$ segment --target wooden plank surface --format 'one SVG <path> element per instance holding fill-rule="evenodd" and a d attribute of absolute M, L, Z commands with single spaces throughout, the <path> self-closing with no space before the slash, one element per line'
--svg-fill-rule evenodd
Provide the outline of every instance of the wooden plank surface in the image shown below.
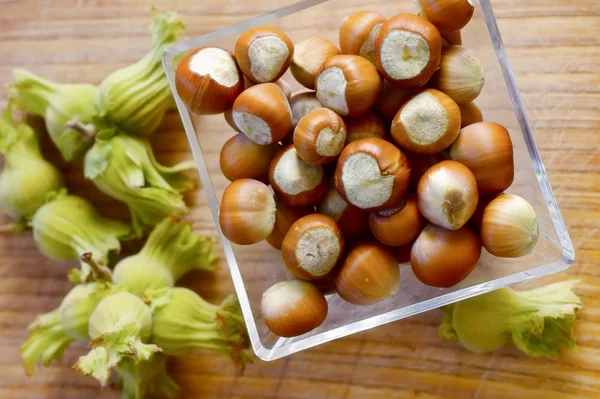
<path fill-rule="evenodd" d="M 473 354 L 438 338 L 437 329 L 441 316 L 437 310 L 343 339 L 273 362 L 255 361 L 241 377 L 227 359 L 207 352 L 174 359 L 169 368 L 183 388 L 185 398 L 321 398 L 332 399 L 403 398 L 508 398 L 512 397 L 549 398 L 600 398 L 600 271 L 600 183 L 600 0 L 494 0 L 493 6 L 548 174 L 576 250 L 577 262 L 565 273 L 545 279 L 549 281 L 576 277 L 582 280 L 578 290 L 585 303 L 578 325 L 579 351 L 565 354 L 558 362 L 530 359 L 510 348 L 486 355 Z M 148 49 L 147 29 L 150 19 L 150 6 L 179 11 L 187 25 L 185 37 L 194 37 L 275 8 L 284 2 L 273 0 L 122 0 L 0 0 L 0 86 L 10 81 L 10 70 L 21 66 L 58 81 L 98 82 L 109 72 L 137 60 Z M 0 398 L 44 398 L 67 399 L 118 398 L 118 391 L 109 388 L 100 393 L 98 383 L 69 369 L 85 348 L 81 343 L 68 350 L 63 361 L 26 378 L 21 367 L 18 348 L 26 336 L 25 328 L 35 314 L 56 307 L 69 286 L 64 276 L 71 265 L 52 262 L 38 254 L 28 233 L 17 236 L 0 236 Z M 169 115 L 153 141 L 160 160 L 168 163 L 191 156 L 177 114 Z M 62 164 L 51 146 L 45 146 L 67 176 L 71 192 L 86 194 L 110 216 L 125 216 L 125 209 L 99 193 L 82 176 L 79 165 Z M 199 191 L 189 196 L 195 229 L 205 234 L 216 234 L 205 196 Z M 216 276 L 204 284 L 200 292 L 210 300 L 219 300 L 233 289 L 225 266 Z M 327 29 L 321 15 L 313 21 L 298 21 L 295 29 Z M 6 104 L 0 93 L 0 104 Z"/>

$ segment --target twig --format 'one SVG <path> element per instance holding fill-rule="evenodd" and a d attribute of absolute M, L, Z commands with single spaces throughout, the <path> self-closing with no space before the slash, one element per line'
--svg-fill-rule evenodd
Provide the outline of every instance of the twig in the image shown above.
<path fill-rule="evenodd" d="M 107 281 L 112 282 L 112 275 L 111 270 L 107 267 L 98 263 L 94 260 L 91 252 L 87 252 L 80 256 L 81 261 L 90 266 L 95 278 L 99 280 L 103 280 Z"/>
<path fill-rule="evenodd" d="M 66 126 L 74 130 L 80 134 L 83 138 L 90 141 L 94 138 L 96 133 L 94 127 L 90 124 L 86 125 L 79 121 L 75 119 L 67 121 Z"/>

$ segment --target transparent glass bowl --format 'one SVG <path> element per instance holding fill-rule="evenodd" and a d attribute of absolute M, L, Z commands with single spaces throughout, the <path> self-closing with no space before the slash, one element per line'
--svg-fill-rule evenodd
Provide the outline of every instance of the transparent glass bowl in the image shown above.
<path fill-rule="evenodd" d="M 361 307 L 346 303 L 336 293 L 328 294 L 329 314 L 320 327 L 304 335 L 292 338 L 280 338 L 269 331 L 261 315 L 260 305 L 263 292 L 273 284 L 291 278 L 279 253 L 265 242 L 250 246 L 236 246 L 219 233 L 256 356 L 264 360 L 274 360 L 329 341 L 436 308 L 512 284 L 564 270 L 574 261 L 574 250 L 551 189 L 530 128 L 514 78 L 512 74 L 489 0 L 480 0 L 472 20 L 462 31 L 463 45 L 476 53 L 484 66 L 486 84 L 476 102 L 482 110 L 485 120 L 496 121 L 509 129 L 514 146 L 515 166 L 515 181 L 507 192 L 520 195 L 532 204 L 538 216 L 540 236 L 534 251 L 525 257 L 514 259 L 495 258 L 484 250 L 478 266 L 468 278 L 452 288 L 442 289 L 425 286 L 416 279 L 408 265 L 401 265 L 401 285 L 397 296 L 371 306 Z M 411 0 L 380 1 L 348 0 L 303 0 L 233 26 L 173 45 L 164 54 L 163 62 L 191 147 L 217 228 L 220 198 L 228 182 L 219 169 L 219 152 L 223 144 L 235 133 L 226 123 L 222 115 L 196 117 L 190 114 L 176 93 L 174 79 L 174 70 L 178 61 L 191 50 L 201 46 L 218 46 L 233 51 L 238 35 L 252 27 L 267 25 L 282 29 L 296 42 L 311 36 L 323 37 L 337 44 L 339 24 L 346 16 L 361 10 L 374 10 L 388 17 L 404 12 L 417 12 Z M 297 90 L 301 89 L 288 71 L 284 77 Z M 273 7 L 290 2 L 274 1 Z"/>

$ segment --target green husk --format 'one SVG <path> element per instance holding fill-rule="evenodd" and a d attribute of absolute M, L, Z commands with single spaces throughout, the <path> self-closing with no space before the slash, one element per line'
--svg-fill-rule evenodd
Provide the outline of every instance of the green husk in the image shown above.
<path fill-rule="evenodd" d="M 162 350 L 155 345 L 145 343 L 150 339 L 152 324 L 152 319 L 150 310 L 139 297 L 127 292 L 119 292 L 108 296 L 101 301 L 92 314 L 89 321 L 89 335 L 92 340 L 90 345 L 92 349 L 87 355 L 80 357 L 74 368 L 88 375 L 92 375 L 104 386 L 110 376 L 111 370 L 119 365 L 123 361 L 128 360 L 136 364 L 142 361 L 150 360 L 153 354 Z"/>
<path fill-rule="evenodd" d="M 192 269 L 198 269 L 210 271 L 214 271 L 216 267 L 216 256 L 213 251 L 214 239 L 194 233 L 190 225 L 172 218 L 167 218 L 157 225 L 148 238 L 147 242 L 139 253 L 121 260 L 116 266 L 113 273 L 113 282 L 125 287 L 129 291 L 139 296 L 149 289 L 175 286 L 175 282 Z"/>
<path fill-rule="evenodd" d="M 43 117 L 50 137 L 59 150 L 63 158 L 67 161 L 72 161 L 81 158 L 89 146 L 95 130 L 92 124 L 96 111 L 94 100 L 96 92 L 96 86 L 89 84 L 61 84 L 35 75 L 23 69 L 15 69 L 13 73 L 15 82 L 9 86 L 8 93 L 9 99 L 29 113 Z"/>
<path fill-rule="evenodd" d="M 115 370 L 119 378 L 122 388 L 122 399 L 142 399 L 147 396 L 154 396 L 168 399 L 177 397 L 180 389 L 178 385 L 169 376 L 166 369 L 167 356 L 157 352 L 150 360 L 137 363 L 127 360 L 123 361 Z"/>
<path fill-rule="evenodd" d="M 159 13 L 153 8 L 154 20 L 150 29 L 152 41 L 152 49 L 140 60 L 134 64 L 114 72 L 104 79 L 97 89 L 96 106 L 101 116 L 110 124 L 129 134 L 136 135 L 148 135 L 158 128 L 166 112 L 171 109 L 174 102 L 167 78 L 162 65 L 162 55 L 166 48 L 176 42 L 180 33 L 186 27 L 178 18 L 177 13 L 173 12 Z"/>
<path fill-rule="evenodd" d="M 26 123 L 17 123 L 13 120 L 11 110 L 7 108 L 0 116 L 0 151 L 5 157 L 5 165 L 0 176 L 0 209 L 11 217 L 20 221 L 24 221 L 31 218 L 36 211 L 44 204 L 47 196 L 50 192 L 58 190 L 63 186 L 63 179 L 57 168 L 43 158 L 39 146 L 38 139 L 34 131 Z"/>
<path fill-rule="evenodd" d="M 555 360 L 558 356 L 561 348 L 570 349 L 576 348 L 576 341 L 573 329 L 577 311 L 582 305 L 581 300 L 572 290 L 577 281 L 564 281 L 528 291 L 516 291 L 509 288 L 504 288 L 459 302 L 444 308 L 445 317 L 440 327 L 440 336 L 447 340 L 457 340 L 466 348 L 472 351 L 482 353 L 493 351 L 511 342 L 520 350 L 531 357 L 544 357 Z"/>
<path fill-rule="evenodd" d="M 14 124 L 8 109 L 0 120 L 0 152 L 5 155 L 5 167 L 0 176 L 0 208 L 6 213 L 15 219 L 24 220 L 31 218 L 36 211 L 43 205 L 48 194 L 53 191 L 60 189 L 63 185 L 63 181 L 59 171 L 42 157 L 35 132 L 24 123 Z"/>
<path fill-rule="evenodd" d="M 94 282 L 75 286 L 64 298 L 59 308 L 61 321 L 64 330 L 70 337 L 80 340 L 89 340 L 89 320 L 94 310 L 101 301 L 110 294 L 115 293 L 117 288 L 113 285 L 105 282 Z"/>
<path fill-rule="evenodd" d="M 66 190 L 62 190 L 50 196 L 47 203 L 38 210 L 32 219 L 33 235 L 37 247 L 45 256 L 58 260 L 79 260 L 82 255 L 89 252 L 96 261 L 105 265 L 109 263 L 109 255 L 120 252 L 120 239 L 127 239 L 131 234 L 131 227 L 125 223 L 100 216 L 91 204 L 84 199 L 76 196 L 67 195 Z M 88 281 L 92 277 L 90 268 L 87 264 L 82 262 L 80 272 L 71 273 L 70 277 L 74 283 L 80 283 Z"/>
<path fill-rule="evenodd" d="M 182 162 L 172 167 L 166 167 L 159 164 L 154 157 L 151 147 L 146 140 L 125 135 L 106 130 L 98 134 L 95 145 L 88 151 L 85 158 L 84 173 L 86 178 L 91 180 L 104 193 L 127 204 L 131 212 L 134 230 L 139 236 L 145 229 L 153 227 L 166 217 L 182 215 L 188 211 L 181 193 L 193 187 L 184 171 L 194 168 L 194 163 L 190 161 Z"/>
<path fill-rule="evenodd" d="M 147 292 L 146 295 L 151 305 L 153 321 L 152 330 L 152 342 L 161 347 L 166 355 L 177 355 L 200 349 L 208 349 L 229 356 L 242 371 L 250 359 L 243 349 L 249 348 L 249 340 L 239 304 L 235 296 L 231 296 L 224 300 L 220 306 L 213 305 L 205 301 L 197 294 L 189 289 L 176 287 L 177 288 L 164 288 Z"/>
<path fill-rule="evenodd" d="M 73 340 L 66 332 L 61 324 L 59 308 L 47 313 L 38 315 L 35 321 L 29 325 L 30 335 L 21 347 L 21 355 L 25 372 L 30 376 L 38 366 L 48 366 L 52 360 L 60 361 L 64 352 Z"/>

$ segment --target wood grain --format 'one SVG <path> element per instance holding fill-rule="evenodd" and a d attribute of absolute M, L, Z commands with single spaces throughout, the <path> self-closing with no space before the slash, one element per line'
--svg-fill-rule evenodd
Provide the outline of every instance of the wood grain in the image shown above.
<path fill-rule="evenodd" d="M 183 388 L 185 398 L 310 398 L 339 399 L 398 398 L 600 398 L 600 299 L 596 298 L 600 283 L 600 150 L 600 2 L 596 0 L 494 0 L 493 5 L 503 37 L 549 177 L 576 250 L 577 261 L 566 273 L 546 278 L 546 282 L 575 277 L 583 280 L 577 289 L 585 304 L 577 327 L 580 347 L 578 352 L 567 353 L 557 362 L 529 359 L 510 347 L 488 355 L 476 355 L 438 337 L 439 311 L 434 311 L 314 348 L 279 361 L 267 363 L 256 360 L 241 377 L 226 358 L 207 352 L 181 357 L 170 362 L 170 371 Z M 98 82 L 109 72 L 137 60 L 148 49 L 147 29 L 150 19 L 150 6 L 179 11 L 187 25 L 184 37 L 193 37 L 243 20 L 281 5 L 283 1 L 240 0 L 122 0 L 0 0 L 0 86 L 10 81 L 11 68 L 24 67 L 50 78 L 67 82 Z M 69 369 L 86 347 L 80 343 L 69 349 L 62 362 L 26 377 L 21 367 L 18 347 L 26 337 L 26 327 L 36 314 L 56 307 L 70 287 L 64 276 L 71 265 L 51 262 L 37 253 L 29 233 L 0 237 L 0 398 L 23 399 L 43 398 L 64 399 L 119 398 L 118 390 L 106 389 L 101 393 L 97 383 Z M 46 149 L 67 177 L 70 190 L 92 199 L 109 216 L 125 216 L 127 209 L 102 195 L 83 179 L 80 166 L 62 163 L 52 145 L 45 143 Z M 168 163 L 191 156 L 177 114 L 168 115 L 159 134 L 152 138 L 160 160 Z M 198 232 L 215 235 L 215 228 L 204 196 L 200 190 L 190 196 L 190 218 Z M 217 275 L 202 283 L 201 293 L 210 300 L 221 299 L 233 289 L 225 266 Z M 315 15 L 315 19 L 299 21 L 290 29 L 305 31 L 329 29 L 325 16 Z M 488 105 L 490 112 L 511 112 Z M 386 1 L 370 1 L 379 8 Z"/>

